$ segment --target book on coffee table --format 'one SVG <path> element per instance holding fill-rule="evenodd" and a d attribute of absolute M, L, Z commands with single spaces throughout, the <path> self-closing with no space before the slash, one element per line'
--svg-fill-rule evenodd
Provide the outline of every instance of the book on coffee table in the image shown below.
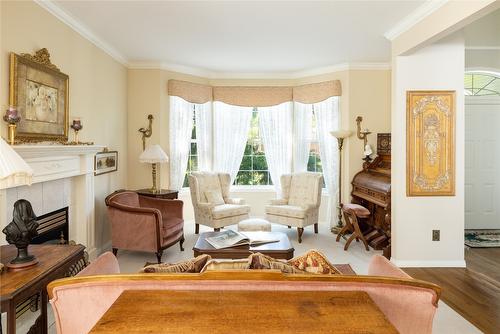
<path fill-rule="evenodd" d="M 205 240 L 216 249 L 220 249 L 233 247 L 245 245 L 249 245 L 251 246 L 268 243 L 277 242 L 279 241 L 279 239 L 273 238 L 265 239 L 267 238 L 252 239 L 242 233 L 237 232 L 232 230 L 226 230 L 215 236 L 211 237 L 207 237 Z"/>

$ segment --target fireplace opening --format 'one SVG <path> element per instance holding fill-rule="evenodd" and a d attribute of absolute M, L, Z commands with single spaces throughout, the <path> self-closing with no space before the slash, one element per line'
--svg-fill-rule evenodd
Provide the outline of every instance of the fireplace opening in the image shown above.
<path fill-rule="evenodd" d="M 31 240 L 31 244 L 41 244 L 45 243 L 58 244 L 67 244 L 68 240 L 69 231 L 68 208 L 69 207 L 65 207 L 54 211 L 37 217 L 37 221 L 39 225 L 37 229 L 39 235 Z"/>

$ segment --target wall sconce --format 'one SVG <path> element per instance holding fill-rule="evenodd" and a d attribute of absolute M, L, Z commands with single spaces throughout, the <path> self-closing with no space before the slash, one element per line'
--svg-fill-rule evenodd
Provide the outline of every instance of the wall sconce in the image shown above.
<path fill-rule="evenodd" d="M 367 136 L 372 133 L 367 129 L 361 130 L 361 123 L 363 119 L 360 115 L 356 118 L 357 128 L 357 135 L 358 139 L 363 140 L 364 144 L 363 147 L 364 149 L 367 144 Z"/>
<path fill-rule="evenodd" d="M 148 115 L 149 124 L 147 129 L 145 128 L 141 128 L 137 131 L 141 132 L 142 136 L 143 150 L 144 151 L 146 147 L 146 138 L 147 138 L 151 137 L 152 133 L 152 127 L 153 115 L 151 114 Z"/>

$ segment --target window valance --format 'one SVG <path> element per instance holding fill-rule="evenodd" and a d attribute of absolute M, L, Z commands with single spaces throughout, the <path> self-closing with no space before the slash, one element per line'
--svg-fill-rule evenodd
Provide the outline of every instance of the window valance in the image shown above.
<path fill-rule="evenodd" d="M 200 84 L 177 80 L 168 80 L 168 94 L 171 96 L 177 96 L 191 103 L 203 104 L 207 102 L 212 101 L 213 96 L 212 87 L 210 86 Z"/>
<path fill-rule="evenodd" d="M 292 101 L 292 87 L 244 87 L 238 86 L 234 87 L 230 86 L 226 86 L 222 87 L 213 87 L 213 93 L 214 101 L 223 102 L 227 104 L 245 107 L 265 107 L 278 105 L 282 103 Z"/>
<path fill-rule="evenodd" d="M 325 100 L 333 96 L 341 96 L 342 91 L 341 88 L 341 82 L 338 80 L 329 81 L 304 85 L 293 87 L 293 97 L 294 101 L 302 103 L 307 104 L 317 103 Z"/>
<path fill-rule="evenodd" d="M 294 101 L 308 104 L 321 102 L 333 96 L 341 96 L 341 82 L 337 80 L 323 82 L 303 85 L 294 87 L 282 86 L 215 86 L 215 87 L 176 80 L 169 80 L 168 85 L 168 91 L 170 96 L 178 96 L 191 103 L 205 103 L 209 101 L 217 101 L 232 105 L 246 107 L 266 107 L 278 105 L 285 102 Z"/>

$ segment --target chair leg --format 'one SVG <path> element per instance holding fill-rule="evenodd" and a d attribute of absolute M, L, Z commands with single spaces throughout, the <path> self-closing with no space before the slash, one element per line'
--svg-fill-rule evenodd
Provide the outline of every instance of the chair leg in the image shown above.
<path fill-rule="evenodd" d="M 162 253 L 163 255 L 163 250 L 158 250 L 160 251 L 156 252 L 157 260 L 159 264 L 161 263 Z"/>
<path fill-rule="evenodd" d="M 196 224 L 195 222 L 195 234 L 199 234 L 199 224 Z"/>
<path fill-rule="evenodd" d="M 353 223 L 354 231 L 353 235 L 356 235 L 356 239 L 361 239 L 361 240 L 365 246 L 365 248 L 368 252 L 369 250 L 369 248 L 366 240 L 361 230 L 357 221 L 357 220 Z"/>
<path fill-rule="evenodd" d="M 112 248 L 112 251 L 115 256 L 117 255 L 118 249 L 116 248 Z"/>
<path fill-rule="evenodd" d="M 317 234 L 318 234 L 318 223 L 314 224 L 314 233 Z"/>
<path fill-rule="evenodd" d="M 297 228 L 298 232 L 298 242 L 301 243 L 302 241 L 302 235 L 304 231 L 304 229 L 300 227 Z"/>
<path fill-rule="evenodd" d="M 341 237 L 348 231 L 350 230 L 350 223 L 346 223 L 341 229 L 337 235 L 336 242 L 339 242 Z"/>
<path fill-rule="evenodd" d="M 215 233 L 216 232 L 219 232 L 220 230 L 220 228 L 214 228 Z"/>
<path fill-rule="evenodd" d="M 184 244 L 185 239 L 184 234 L 180 240 L 179 244 L 180 246 L 180 250 L 183 251 L 184 251 L 183 242 Z"/>
<path fill-rule="evenodd" d="M 353 233 L 347 241 L 344 247 L 344 250 L 347 251 L 350 244 L 355 238 L 355 234 Z"/>

